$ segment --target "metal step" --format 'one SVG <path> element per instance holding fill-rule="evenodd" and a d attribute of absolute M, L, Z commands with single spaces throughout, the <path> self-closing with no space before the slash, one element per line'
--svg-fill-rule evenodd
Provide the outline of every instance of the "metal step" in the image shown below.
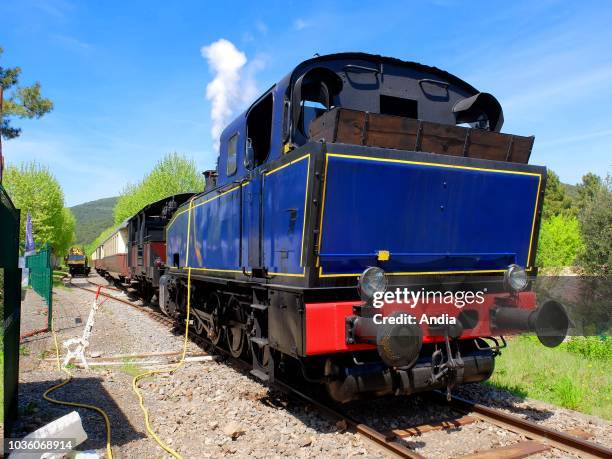
<path fill-rule="evenodd" d="M 252 342 L 256 344 L 260 347 L 263 347 L 269 344 L 269 342 L 267 338 L 256 337 L 252 337 L 250 338 L 251 342 Z"/>
<path fill-rule="evenodd" d="M 262 381 L 266 382 L 270 379 L 268 374 L 267 374 L 263 371 L 258 369 L 254 369 L 250 371 L 251 374 L 256 377 Z"/>
<path fill-rule="evenodd" d="M 252 304 L 250 305 L 252 309 L 255 309 L 260 311 L 264 311 L 268 309 L 268 305 L 262 304 Z"/>

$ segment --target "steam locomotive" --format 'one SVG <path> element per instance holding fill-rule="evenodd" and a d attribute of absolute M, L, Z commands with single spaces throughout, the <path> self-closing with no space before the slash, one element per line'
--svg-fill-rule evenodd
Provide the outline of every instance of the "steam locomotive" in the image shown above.
<path fill-rule="evenodd" d="M 553 301 L 539 303 L 531 287 L 537 272 L 535 258 L 547 169 L 528 163 L 535 138 L 501 133 L 504 112 L 495 97 L 438 68 L 360 52 L 319 56 L 301 63 L 226 127 L 221 136 L 217 170 L 206 171 L 206 190 L 185 199 L 165 225 L 164 273 L 159 278 L 159 306 L 165 314 L 184 321 L 189 300 L 195 330 L 238 357 L 252 359 L 252 374 L 264 381 L 299 372 L 305 381 L 321 384 L 333 400 L 343 402 L 373 396 L 409 394 L 487 380 L 494 370 L 494 360 L 505 344 L 504 335 L 533 330 L 545 346 L 557 346 L 568 332 L 569 320 L 563 306 Z M 409 295 L 413 302 L 402 302 L 395 291 Z M 444 320 L 418 321 L 409 318 L 436 317 Z"/>

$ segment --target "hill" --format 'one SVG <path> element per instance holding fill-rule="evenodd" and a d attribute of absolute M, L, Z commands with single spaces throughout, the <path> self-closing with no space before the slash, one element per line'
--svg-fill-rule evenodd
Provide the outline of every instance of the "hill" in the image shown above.
<path fill-rule="evenodd" d="M 118 197 L 110 197 L 88 202 L 74 206 L 70 208 L 74 215 L 76 220 L 76 245 L 86 245 L 91 243 L 100 233 L 100 232 L 113 224 L 113 209 L 117 201 Z"/>

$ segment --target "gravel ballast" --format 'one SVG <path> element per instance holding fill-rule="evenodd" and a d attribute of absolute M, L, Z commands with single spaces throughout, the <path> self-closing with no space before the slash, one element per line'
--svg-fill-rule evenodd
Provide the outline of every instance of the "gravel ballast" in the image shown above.
<path fill-rule="evenodd" d="M 154 430 L 161 438 L 185 457 L 347 457 L 390 457 L 389 453 L 360 436 L 346 430 L 346 426 L 322 415 L 315 409 L 280 392 L 272 391 L 232 363 L 217 359 L 187 363 L 172 375 L 164 374 L 144 379 L 140 385 Z M 112 426 L 113 452 L 116 457 L 169 457 L 146 433 L 143 416 L 131 386 L 133 377 L 144 370 L 143 365 L 119 358 L 120 365 L 99 367 L 92 366 L 90 370 L 71 369 L 76 379 L 53 394 L 57 398 L 97 405 L 109 413 Z M 183 342 L 182 329 L 171 330 L 135 308 L 107 299 L 98 312 L 89 350 L 90 362 L 110 361 L 119 354 L 181 351 Z M 42 400 L 42 393 L 62 378 L 53 359 L 53 342 L 48 332 L 27 339 L 20 360 L 20 419 L 12 436 L 19 437 L 71 411 L 69 407 L 54 405 Z M 612 448 L 611 424 L 603 420 L 532 400 L 524 400 L 490 386 L 473 384 L 457 388 L 454 393 L 465 398 L 524 417 L 557 430 L 580 429 L 592 435 L 591 439 Z M 382 431 L 436 422 L 461 416 L 431 396 L 415 396 L 383 399 L 352 404 L 345 408 L 353 418 Z M 401 443 L 426 457 L 452 457 L 516 443 L 524 437 L 483 422 L 476 422 L 458 428 L 428 432 L 419 436 L 405 437 Z M 54 290 L 55 321 L 60 347 L 63 340 L 81 335 L 94 294 L 68 286 Z M 89 438 L 79 450 L 95 449 L 103 455 L 105 444 L 104 424 L 98 415 L 83 409 L 78 409 Z M 22 306 L 22 333 L 44 320 L 44 305 L 31 290 Z M 551 450 L 532 457 L 568 457 L 567 453 Z M 201 354 L 203 349 L 189 342 L 188 353 Z M 100 277 L 91 276 L 92 282 L 105 283 Z M 73 283 L 87 285 L 85 279 L 74 279 Z M 145 360 L 164 360 L 164 357 L 150 357 Z"/>

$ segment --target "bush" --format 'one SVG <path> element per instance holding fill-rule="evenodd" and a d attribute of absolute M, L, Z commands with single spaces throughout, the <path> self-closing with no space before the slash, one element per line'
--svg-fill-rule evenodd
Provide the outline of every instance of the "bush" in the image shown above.
<path fill-rule="evenodd" d="M 545 268 L 571 266 L 574 262 L 578 255 L 583 249 L 584 245 L 581 237 L 579 221 L 574 217 L 559 214 L 551 217 L 544 220 L 541 226 L 538 245 L 537 260 L 537 265 Z"/>
<path fill-rule="evenodd" d="M 569 352 L 581 355 L 587 358 L 595 360 L 606 361 L 612 360 L 612 340 L 605 337 L 592 336 L 584 337 L 577 336 L 571 338 L 562 345 L 562 347 Z"/>
<path fill-rule="evenodd" d="M 585 197 L 583 206 L 579 214 L 581 231 L 584 242 L 584 248 L 579 257 L 579 262 L 590 274 L 609 274 L 609 270 L 612 263 L 612 176 L 608 176 L 604 182 L 597 182 Z"/>

